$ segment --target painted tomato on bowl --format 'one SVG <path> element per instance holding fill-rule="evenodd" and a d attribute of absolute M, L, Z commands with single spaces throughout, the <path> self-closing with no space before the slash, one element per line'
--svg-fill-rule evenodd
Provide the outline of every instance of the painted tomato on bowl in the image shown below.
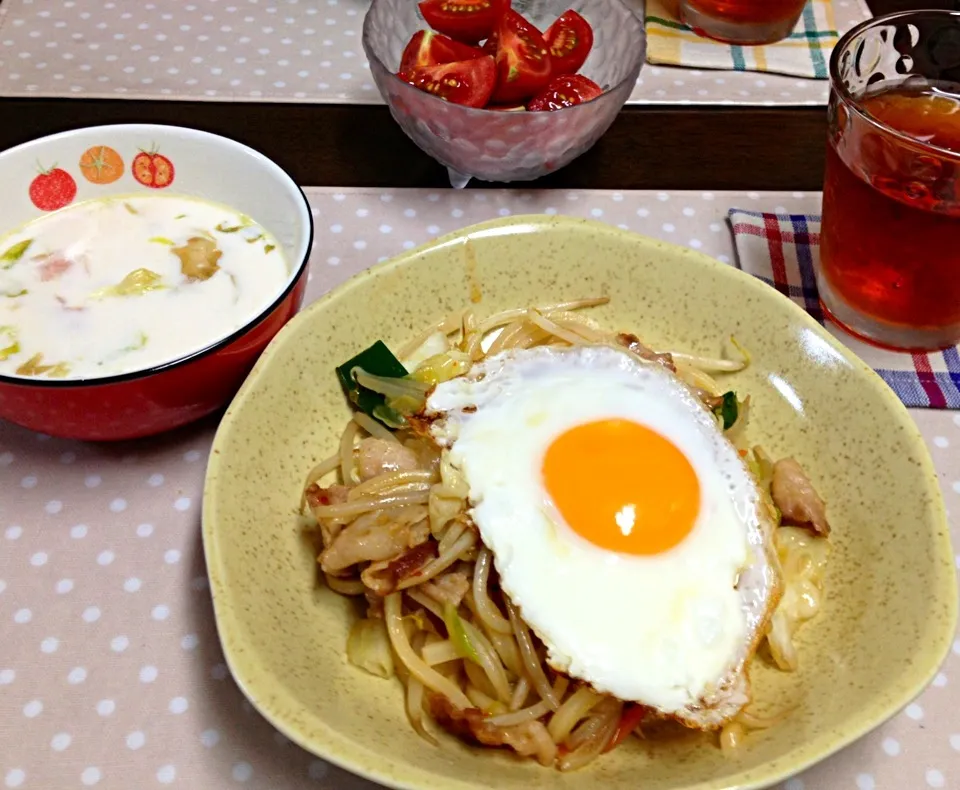
<path fill-rule="evenodd" d="M 77 184 L 73 177 L 66 171 L 54 165 L 48 169 L 41 168 L 39 173 L 32 181 L 28 190 L 31 201 L 37 208 L 43 211 L 55 211 L 69 205 L 74 199 L 77 193 Z"/>
<path fill-rule="evenodd" d="M 132 163 L 132 174 L 136 181 L 144 186 L 155 189 L 165 188 L 173 182 L 175 175 L 174 163 L 167 157 L 154 150 L 150 151 L 141 150 L 134 159 Z"/>

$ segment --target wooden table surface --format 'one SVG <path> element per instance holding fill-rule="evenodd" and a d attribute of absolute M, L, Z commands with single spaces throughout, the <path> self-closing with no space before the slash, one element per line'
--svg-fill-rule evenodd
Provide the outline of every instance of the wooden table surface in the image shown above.
<path fill-rule="evenodd" d="M 65 98 L 0 99 L 0 150 L 54 132 L 98 124 L 132 122 L 184 124 L 239 139 L 276 160 L 300 184 L 369 187 L 448 187 L 446 170 L 421 152 L 392 121 L 386 106 L 327 105 L 78 99 Z M 822 183 L 826 113 L 823 107 L 772 108 L 627 106 L 595 148 L 564 169 L 534 183 L 537 188 L 818 190 Z M 960 9 L 960 0 L 869 0 L 875 14 L 919 8 Z"/>

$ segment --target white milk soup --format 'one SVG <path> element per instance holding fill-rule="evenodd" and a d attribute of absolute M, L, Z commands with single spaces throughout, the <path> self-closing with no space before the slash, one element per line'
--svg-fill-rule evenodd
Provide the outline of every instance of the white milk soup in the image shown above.
<path fill-rule="evenodd" d="M 148 196 L 98 200 L 82 203 L 37 219 L 0 239 L 0 374 L 30 378 L 88 379 L 141 370 L 185 356 L 233 333 L 271 304 L 282 291 L 292 275 L 278 243 L 264 229 L 235 210 L 209 202 L 177 196 Z"/>

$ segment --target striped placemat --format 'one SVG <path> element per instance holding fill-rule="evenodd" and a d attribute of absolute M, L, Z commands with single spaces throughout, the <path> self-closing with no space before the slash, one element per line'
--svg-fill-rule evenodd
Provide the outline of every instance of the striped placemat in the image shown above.
<path fill-rule="evenodd" d="M 939 409 L 960 409 L 960 347 L 929 353 L 900 353 L 879 348 L 859 341 L 825 320 L 819 301 L 814 270 L 819 255 L 820 235 L 820 217 L 816 215 L 769 213 L 732 209 L 729 213 L 740 268 L 768 283 L 802 307 L 871 367 L 894 391 L 906 406 Z"/>
<path fill-rule="evenodd" d="M 839 39 L 832 0 L 810 0 L 792 34 L 782 41 L 763 46 L 747 46 L 729 45 L 698 36 L 689 26 L 679 21 L 676 9 L 676 0 L 647 0 L 645 16 L 648 42 L 647 58 L 650 63 L 702 68 L 779 73 L 817 79 L 827 79 L 830 54 Z"/>

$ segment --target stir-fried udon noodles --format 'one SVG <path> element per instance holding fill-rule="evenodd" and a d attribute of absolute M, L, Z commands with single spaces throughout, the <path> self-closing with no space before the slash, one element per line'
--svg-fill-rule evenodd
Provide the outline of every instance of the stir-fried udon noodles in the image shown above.
<path fill-rule="evenodd" d="M 749 356 L 734 340 L 731 358 L 712 358 L 650 349 L 636 335 L 608 331 L 581 310 L 607 302 L 601 297 L 534 308 L 517 308 L 480 319 L 471 309 L 441 320 L 395 354 L 405 367 L 388 374 L 369 371 L 377 354 L 390 353 L 375 346 L 338 371 L 357 410 L 345 425 L 338 446 L 307 475 L 301 508 L 320 545 L 319 567 L 330 590 L 363 600 L 367 615 L 352 626 L 346 648 L 350 663 L 381 678 L 398 677 L 404 686 L 406 714 L 419 735 L 434 744 L 438 726 L 472 743 L 509 749 L 561 770 L 576 770 L 635 735 L 645 737 L 664 727 L 664 717 L 652 709 L 599 693 L 589 685 L 554 670 L 546 663 L 544 646 L 500 588 L 494 558 L 469 517 L 468 485 L 424 430 L 419 418 L 430 391 L 439 383 L 464 375 L 476 364 L 500 352 L 537 346 L 613 346 L 646 365 L 662 365 L 692 389 L 745 460 L 775 525 L 771 539 L 780 563 L 783 594 L 770 620 L 760 657 L 789 672 L 799 665 L 793 637 L 800 624 L 816 615 L 821 605 L 823 574 L 829 548 L 824 504 L 797 463 L 789 458 L 774 463 L 761 448 L 746 444 L 750 399 L 724 390 L 719 380 L 748 366 Z M 758 717 L 748 707 L 719 731 L 723 749 L 736 748 L 750 730 L 766 727 L 781 717 Z"/>

